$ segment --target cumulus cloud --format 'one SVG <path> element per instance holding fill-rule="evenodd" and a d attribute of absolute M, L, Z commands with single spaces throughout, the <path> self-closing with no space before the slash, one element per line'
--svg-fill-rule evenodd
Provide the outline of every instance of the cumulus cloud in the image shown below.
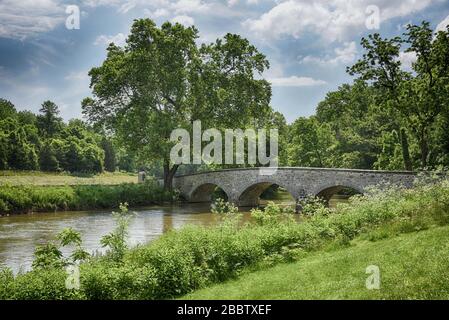
<path fill-rule="evenodd" d="M 445 31 L 447 26 L 449 25 L 449 14 L 445 19 L 438 24 L 435 31 L 437 32 L 440 31 Z"/>
<path fill-rule="evenodd" d="M 417 60 L 417 56 L 415 52 L 400 52 L 399 55 L 399 61 L 401 62 L 401 66 L 403 70 L 407 70 L 408 71 L 412 70 L 412 66 Z"/>
<path fill-rule="evenodd" d="M 126 42 L 126 35 L 125 35 L 122 33 L 118 33 L 118 34 L 110 36 L 106 35 L 101 35 L 97 37 L 94 43 L 96 45 L 108 45 L 111 43 L 113 43 L 118 46 L 123 46 Z"/>
<path fill-rule="evenodd" d="M 304 0 L 289 0 L 280 2 L 268 11 L 257 18 L 244 21 L 243 26 L 255 33 L 266 38 L 279 38 L 283 36 L 289 36 L 298 38 L 308 33 L 317 34 L 324 39 L 331 41 L 339 40 L 343 40 L 358 31 L 362 31 L 366 28 L 365 24 L 369 15 L 366 11 L 368 6 L 375 5 L 380 9 L 380 22 L 398 17 L 402 17 L 422 10 L 428 6 L 433 0 L 404 0 L 400 2 L 385 0 L 318 0 L 314 1 Z"/>
<path fill-rule="evenodd" d="M 58 25 L 64 22 L 66 18 L 65 9 L 66 6 L 59 0 L 24 0 L 20 1 L 12 0 L 2 0 L 0 3 L 0 37 L 16 39 L 23 39 L 41 33 L 51 31 Z"/>
<path fill-rule="evenodd" d="M 301 63 L 305 63 L 306 64 L 310 63 L 317 64 L 324 66 L 331 65 L 333 66 L 338 65 L 342 65 L 340 64 L 346 65 L 353 62 L 356 58 L 358 52 L 357 49 L 356 44 L 353 40 L 352 42 L 348 42 L 344 43 L 343 47 L 339 47 L 334 49 L 334 55 L 330 56 L 330 55 L 324 56 L 326 57 L 307 56 L 301 59 Z"/>
<path fill-rule="evenodd" d="M 291 77 L 285 77 L 269 78 L 267 79 L 273 86 L 278 87 L 302 87 L 313 86 L 322 85 L 326 84 L 326 82 L 322 80 L 318 80 L 308 77 L 289 76 Z"/>
<path fill-rule="evenodd" d="M 185 15 L 178 15 L 180 16 L 176 16 L 173 18 L 171 20 L 172 23 L 179 23 L 185 26 L 190 26 L 194 24 L 194 20 L 192 17 Z"/>
<path fill-rule="evenodd" d="M 161 8 L 159 8 L 153 11 L 148 9 L 144 9 L 144 14 L 149 17 L 153 19 L 159 18 L 161 17 L 165 17 L 169 15 L 169 11 L 167 9 Z"/>

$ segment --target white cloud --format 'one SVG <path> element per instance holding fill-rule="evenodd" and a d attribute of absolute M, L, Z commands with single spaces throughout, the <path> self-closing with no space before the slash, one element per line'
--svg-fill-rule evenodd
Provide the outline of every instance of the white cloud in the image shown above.
<path fill-rule="evenodd" d="M 123 33 L 119 33 L 117 34 L 112 36 L 102 35 L 98 36 L 95 41 L 94 44 L 97 45 L 109 45 L 112 41 L 115 45 L 119 46 L 123 46 L 126 42 L 126 35 L 123 34 Z"/>
<path fill-rule="evenodd" d="M 271 82 L 272 85 L 276 87 L 298 87 L 313 86 L 322 85 L 326 84 L 326 82 L 322 80 L 318 80 L 308 77 L 289 76 L 291 77 L 288 77 L 268 78 L 267 81 Z"/>
<path fill-rule="evenodd" d="M 173 18 L 171 20 L 172 23 L 179 23 L 185 26 L 190 26 L 194 24 L 194 20 L 192 17 L 185 15 L 178 15 L 180 16 L 176 16 Z"/>
<path fill-rule="evenodd" d="M 401 66 L 403 70 L 407 70 L 408 71 L 412 70 L 412 64 L 417 61 L 417 56 L 415 52 L 400 52 L 399 55 L 399 61 L 401 62 Z"/>
<path fill-rule="evenodd" d="M 165 17 L 169 15 L 169 11 L 163 8 L 160 8 L 153 11 L 148 9 L 144 9 L 144 14 L 149 17 L 153 19 L 159 18 L 161 17 Z"/>
<path fill-rule="evenodd" d="M 66 17 L 65 10 L 65 5 L 59 0 L 24 0 L 20 1 L 10 0 L 2 0 L 0 3 L 0 37 L 16 39 L 24 39 L 37 34 L 50 31 L 54 29 L 58 25 L 65 21 Z"/>
<path fill-rule="evenodd" d="M 83 4 L 90 7 L 109 6 L 114 6 L 118 5 L 122 2 L 124 2 L 121 0 L 83 0 Z"/>
<path fill-rule="evenodd" d="M 267 12 L 255 19 L 248 19 L 243 22 L 243 26 L 262 37 L 269 38 L 279 38 L 283 36 L 289 36 L 298 38 L 308 33 L 317 34 L 322 38 L 329 41 L 344 40 L 355 33 L 366 30 L 365 23 L 368 17 L 366 10 L 369 5 L 377 5 L 380 9 L 380 22 L 388 20 L 393 18 L 406 16 L 412 13 L 420 11 L 428 6 L 433 0 L 404 0 L 400 2 L 387 0 L 318 0 L 314 1 L 304 0 L 290 0 L 286 1 L 281 1 Z"/>
<path fill-rule="evenodd" d="M 342 64 L 346 65 L 354 61 L 355 61 L 358 52 L 357 49 L 356 44 L 353 40 L 352 42 L 348 42 L 344 43 L 343 47 L 335 48 L 334 51 L 334 55 L 330 56 L 329 55 L 324 57 L 307 56 L 301 59 L 301 63 L 307 64 L 311 63 L 318 64 L 324 66 L 332 65 L 333 66 Z"/>
<path fill-rule="evenodd" d="M 205 13 L 211 10 L 211 5 L 206 3 L 201 0 L 179 0 L 170 4 L 170 8 L 177 14 L 188 13 Z"/>
<path fill-rule="evenodd" d="M 440 31 L 444 31 L 446 30 L 446 26 L 448 26 L 449 24 L 449 14 L 445 19 L 438 24 L 435 31 L 437 32 Z"/>
<path fill-rule="evenodd" d="M 89 79 L 88 72 L 84 70 L 83 71 L 71 72 L 64 77 L 65 80 L 72 81 L 84 81 Z"/>

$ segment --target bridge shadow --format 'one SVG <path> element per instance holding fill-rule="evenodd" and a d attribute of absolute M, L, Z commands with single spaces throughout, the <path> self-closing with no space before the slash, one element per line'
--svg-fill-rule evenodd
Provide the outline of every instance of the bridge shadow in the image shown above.
<path fill-rule="evenodd" d="M 227 193 L 221 188 L 215 184 L 211 183 L 208 183 L 198 186 L 192 193 L 190 198 L 190 202 L 195 203 L 203 203 L 212 202 L 219 198 L 220 198 L 226 201 L 229 199 Z"/>
<path fill-rule="evenodd" d="M 295 205 L 295 199 L 289 191 L 281 186 L 275 183 L 269 182 L 263 182 L 252 185 L 243 191 L 238 200 L 239 207 L 257 207 L 266 205 L 270 201 L 283 205 Z"/>
<path fill-rule="evenodd" d="M 335 186 L 329 187 L 320 191 L 316 196 L 324 200 L 327 205 L 331 207 L 335 207 L 338 202 L 345 202 L 351 197 L 355 195 L 363 194 L 363 192 L 355 188 L 342 185 Z"/>

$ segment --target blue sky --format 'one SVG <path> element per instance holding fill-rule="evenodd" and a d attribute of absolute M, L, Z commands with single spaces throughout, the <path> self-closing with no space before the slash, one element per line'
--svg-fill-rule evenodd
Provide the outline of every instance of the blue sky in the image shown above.
<path fill-rule="evenodd" d="M 105 57 L 105 48 L 110 41 L 123 44 L 134 18 L 150 17 L 159 24 L 165 21 L 176 21 L 187 25 L 194 24 L 200 31 L 200 42 L 211 42 L 228 32 L 237 33 L 247 38 L 268 57 L 271 67 L 263 76 L 273 83 L 272 107 L 284 114 L 290 123 L 298 117 L 313 114 L 317 104 L 324 98 L 326 93 L 351 80 L 345 72 L 346 66 L 352 64 L 361 54 L 359 43 L 361 37 L 373 32 L 379 32 L 384 36 L 394 36 L 403 33 L 405 24 L 428 20 L 435 29 L 442 28 L 449 23 L 449 1 L 444 0 L 265 0 L 11 0 L 0 0 L 0 96 L 13 102 L 20 111 L 25 109 L 37 112 L 43 100 L 51 99 L 60 106 L 62 118 L 67 119 L 81 116 L 80 100 L 91 94 L 87 73 L 90 68 L 100 65 Z M 68 5 L 77 5 L 80 11 L 80 29 L 70 29 L 66 28 L 66 21 L 70 14 L 65 12 Z M 414 57 L 405 53 L 400 56 L 406 69 Z"/>

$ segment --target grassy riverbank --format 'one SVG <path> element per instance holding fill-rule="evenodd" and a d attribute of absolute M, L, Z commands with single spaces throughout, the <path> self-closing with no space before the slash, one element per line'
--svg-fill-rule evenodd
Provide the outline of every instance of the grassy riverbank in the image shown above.
<path fill-rule="evenodd" d="M 22 171 L 0 170 L 0 186 L 5 184 L 10 185 L 43 186 L 53 186 L 76 185 L 115 185 L 125 183 L 137 183 L 137 174 L 133 173 L 115 172 L 113 173 L 107 172 L 99 174 L 80 174 L 58 173 L 35 171 Z"/>
<path fill-rule="evenodd" d="M 127 203 L 131 206 L 141 206 L 164 202 L 173 200 L 173 194 L 163 191 L 161 187 L 154 181 L 148 180 L 145 184 L 127 183 L 116 185 L 90 185 L 42 186 L 0 185 L 0 214 L 22 213 L 44 211 L 71 210 L 81 210 L 111 208 L 116 208 L 121 203 Z"/>
<path fill-rule="evenodd" d="M 329 290 L 328 298 L 376 298 L 384 296 L 369 296 L 361 292 L 350 292 L 355 287 L 363 286 L 365 266 L 378 263 L 382 273 L 386 272 L 387 297 L 397 298 L 446 297 L 447 263 L 445 231 L 449 225 L 449 181 L 427 185 L 419 186 L 412 190 L 401 190 L 393 189 L 352 199 L 349 204 L 340 206 L 334 211 L 317 206 L 311 215 L 298 224 L 288 213 L 284 213 L 275 205 L 266 206 L 265 212 L 255 211 L 253 215 L 255 223 L 242 225 L 238 223 L 239 214 L 225 214 L 221 225 L 214 227 L 189 226 L 177 231 L 171 231 L 151 243 L 127 250 L 119 238 L 124 235 L 123 223 L 119 223 L 115 234 L 109 235 L 104 241 L 109 247 L 109 253 L 101 257 L 89 257 L 84 254 L 80 269 L 80 290 L 67 289 L 65 285 L 66 273 L 62 266 L 66 263 L 55 251 L 54 243 L 38 249 L 37 262 L 32 271 L 14 276 L 7 270 L 0 272 L 0 299 L 163 299 L 180 297 L 198 290 L 242 276 L 259 271 L 279 265 L 278 274 L 273 274 L 273 279 L 289 278 L 290 266 L 281 263 L 299 263 L 291 266 L 306 270 L 301 276 L 308 293 L 297 298 L 308 298 L 320 296 L 320 290 Z M 336 262 L 336 269 L 327 269 L 324 265 L 314 273 L 309 273 L 315 261 Z M 404 291 L 404 295 L 396 295 L 392 284 L 396 281 Z M 271 298 L 268 288 L 276 288 L 277 284 L 269 284 L 260 298 Z M 355 277 L 358 282 L 362 271 L 362 283 L 353 284 Z M 317 283 L 318 291 L 313 294 L 313 283 Z M 409 270 L 404 279 L 399 279 L 405 270 Z M 78 249 L 83 245 L 76 236 Z M 415 274 L 413 267 L 422 272 Z M 212 286 L 210 297 L 215 294 Z M 335 275 L 326 272 L 338 271 Z M 365 250 L 372 250 L 371 256 Z"/>
<path fill-rule="evenodd" d="M 384 236 L 388 235 L 387 239 L 367 241 L 368 237 L 363 236 L 356 239 L 347 247 L 334 250 L 325 250 L 310 254 L 294 263 L 282 264 L 272 268 L 244 274 L 238 279 L 197 291 L 181 299 L 203 299 L 207 300 L 222 299 L 240 299 L 244 300 L 275 299 L 449 299 L 449 272 L 447 268 L 449 264 L 449 226 L 432 228 L 428 230 L 395 236 L 391 234 L 384 228 L 380 231 Z M 366 273 L 366 268 L 372 265 L 378 266 L 380 271 L 380 285 L 379 290 L 367 290 L 366 285 L 366 279 L 371 275 Z"/>

